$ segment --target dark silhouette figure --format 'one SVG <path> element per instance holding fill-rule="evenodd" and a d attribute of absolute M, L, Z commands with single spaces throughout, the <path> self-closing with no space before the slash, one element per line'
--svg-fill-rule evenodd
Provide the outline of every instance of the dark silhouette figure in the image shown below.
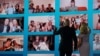
<path fill-rule="evenodd" d="M 77 48 L 77 39 L 75 31 L 75 28 L 69 26 L 69 20 L 66 20 L 66 26 L 62 27 L 57 31 L 55 30 L 54 34 L 55 33 L 56 34 L 60 34 L 61 35 L 61 39 L 59 47 L 60 55 L 61 56 L 66 56 L 64 55 L 68 56 L 71 56 L 73 51 L 73 40 L 74 42 L 74 50 L 78 49 Z"/>

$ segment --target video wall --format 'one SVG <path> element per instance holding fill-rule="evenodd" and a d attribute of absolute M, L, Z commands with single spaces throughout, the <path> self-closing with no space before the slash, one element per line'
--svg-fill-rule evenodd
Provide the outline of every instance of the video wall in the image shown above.
<path fill-rule="evenodd" d="M 65 25 L 66 20 L 69 20 L 70 23 L 69 24 L 70 27 L 75 27 L 76 31 L 76 35 L 77 37 L 80 33 L 80 27 L 83 22 L 87 24 L 88 24 L 89 27 L 91 31 L 89 37 L 88 41 L 89 39 L 90 49 L 89 56 L 100 56 L 100 12 L 100 0 L 0 0 L 0 56 L 60 56 L 59 53 L 59 45 L 61 40 L 61 36 L 59 35 L 54 35 L 55 28 L 59 29 L 60 28 L 65 26 L 66 24 Z M 73 51 L 72 56 L 80 56 L 79 48 L 75 51 Z M 77 38 L 78 40 L 78 37 Z M 74 46 L 74 43 L 73 44 Z"/>

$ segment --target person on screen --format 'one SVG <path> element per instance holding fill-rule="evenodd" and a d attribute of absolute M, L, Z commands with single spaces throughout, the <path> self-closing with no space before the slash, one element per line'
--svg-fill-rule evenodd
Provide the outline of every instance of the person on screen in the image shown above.
<path fill-rule="evenodd" d="M 7 40 L 3 43 L 4 51 L 14 51 L 14 50 L 12 43 L 13 45 L 12 40 L 11 38 L 7 38 Z"/>
<path fill-rule="evenodd" d="M 79 29 L 81 21 L 81 18 L 78 16 L 77 15 L 75 20 L 76 22 L 78 30 Z"/>
<path fill-rule="evenodd" d="M 41 28 L 42 32 L 47 32 L 48 31 L 47 27 L 47 23 L 43 23 L 42 27 Z"/>
<path fill-rule="evenodd" d="M 96 29 L 99 30 L 100 28 L 100 15 L 98 15 L 99 17 L 98 21 L 96 25 Z"/>
<path fill-rule="evenodd" d="M 72 26 L 69 27 L 73 27 L 76 28 L 76 24 L 75 17 L 71 17 L 71 21 L 70 25 Z"/>
<path fill-rule="evenodd" d="M 41 12 L 46 12 L 46 10 L 44 4 L 41 5 L 42 9 L 41 7 Z"/>
<path fill-rule="evenodd" d="M 19 6 L 19 4 L 16 4 L 15 7 L 15 13 L 18 14 Z"/>
<path fill-rule="evenodd" d="M 24 12 L 24 8 L 23 10 L 21 3 L 20 5 L 19 3 L 15 5 L 15 13 L 18 14 L 22 14 Z"/>
<path fill-rule="evenodd" d="M 22 30 L 20 26 L 19 27 L 18 23 L 16 19 L 13 19 L 12 24 L 13 22 L 13 32 L 21 32 Z"/>
<path fill-rule="evenodd" d="M 41 37 L 37 36 L 35 37 L 35 41 L 33 41 L 32 46 L 33 44 L 33 49 L 37 51 L 41 50 L 40 49 L 39 45 L 40 43 L 40 38 Z"/>
<path fill-rule="evenodd" d="M 28 41 L 28 50 L 30 51 L 36 49 L 32 46 L 34 45 L 32 44 L 34 40 L 33 38 L 35 38 L 33 36 L 29 36 Z"/>
<path fill-rule="evenodd" d="M 36 32 L 40 32 L 40 23 L 38 22 L 36 22 Z"/>
<path fill-rule="evenodd" d="M 39 6 L 40 5 L 37 5 L 35 11 L 35 13 L 37 13 L 41 12 L 41 10 Z"/>
<path fill-rule="evenodd" d="M 77 11 L 78 9 L 76 5 L 75 7 L 75 1 L 73 0 L 71 0 L 71 5 L 72 6 L 68 7 L 68 11 Z"/>
<path fill-rule="evenodd" d="M 93 50 L 100 50 L 100 36 L 99 35 L 95 35 L 93 43 Z"/>
<path fill-rule="evenodd" d="M 4 7 L 1 3 L 0 5 L 0 14 L 4 14 L 2 15 L 6 14 L 5 11 Z"/>
<path fill-rule="evenodd" d="M 56 28 L 54 34 L 60 34 L 61 35 L 61 39 L 59 47 L 60 56 L 66 56 L 64 55 L 68 56 L 71 56 L 73 51 L 73 40 L 74 42 L 74 50 L 78 49 L 77 48 L 77 39 L 75 29 L 74 29 L 69 26 L 70 22 L 67 18 L 66 22 L 66 26 L 62 27 L 57 31 L 56 32 Z"/>
<path fill-rule="evenodd" d="M 34 4 L 32 2 L 29 6 L 29 12 L 31 13 L 35 12 Z"/>
<path fill-rule="evenodd" d="M 44 36 L 42 41 L 40 42 L 39 47 L 41 51 L 49 51 L 49 46 L 48 37 L 46 36 Z"/>
<path fill-rule="evenodd" d="M 9 24 L 9 19 L 5 19 L 4 22 L 4 24 L 1 24 L 0 27 L 0 31 L 1 33 L 5 33 L 9 32 L 10 29 Z"/>
<path fill-rule="evenodd" d="M 80 56 L 89 56 L 90 51 L 90 47 L 89 40 L 90 30 L 87 24 L 88 23 L 83 22 L 81 25 L 79 31 L 80 29 L 80 35 L 79 33 L 78 37 L 81 38 L 82 42 L 81 46 L 79 48 Z"/>
<path fill-rule="evenodd" d="M 13 45 L 15 51 L 23 51 L 22 44 L 17 43 L 17 42 L 18 41 L 14 40 L 12 41 Z"/>
<path fill-rule="evenodd" d="M 31 20 L 30 23 L 29 28 L 29 32 L 35 32 L 36 30 L 36 28 L 34 20 Z"/>
<path fill-rule="evenodd" d="M 7 14 L 14 14 L 15 10 L 13 6 L 13 5 L 8 4 L 8 6 L 6 10 Z"/>
<path fill-rule="evenodd" d="M 97 8 L 94 10 L 100 10 L 100 3 Z"/>
<path fill-rule="evenodd" d="M 50 5 L 52 4 L 48 4 L 48 7 L 46 8 L 46 12 L 54 12 L 54 8 Z"/>
<path fill-rule="evenodd" d="M 47 29 L 49 31 L 53 31 L 54 29 L 54 25 L 53 25 L 51 20 L 48 20 L 50 21 L 46 24 L 48 24 Z"/>
<path fill-rule="evenodd" d="M 3 3 L 3 9 L 2 14 L 4 15 L 8 14 L 6 12 L 6 5 L 7 4 Z"/>

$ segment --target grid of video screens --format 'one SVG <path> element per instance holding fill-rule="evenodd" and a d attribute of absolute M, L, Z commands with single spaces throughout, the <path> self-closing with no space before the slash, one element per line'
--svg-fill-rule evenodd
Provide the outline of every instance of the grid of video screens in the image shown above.
<path fill-rule="evenodd" d="M 90 56 L 100 56 L 100 36 L 100 0 L 64 0 L 0 0 L 0 56 L 59 56 L 59 43 L 61 39 L 61 36 L 57 35 L 54 35 L 54 32 L 55 28 L 59 29 L 60 27 L 64 27 L 66 24 L 66 20 L 69 20 L 70 22 L 70 27 L 74 27 L 76 30 L 76 34 L 78 37 L 79 33 L 79 29 L 81 25 L 83 22 L 87 24 L 88 24 L 89 27 L 91 31 L 90 34 L 89 38 L 90 50 Z M 73 52 L 72 56 L 80 56 L 79 47 L 78 50 L 74 52 Z M 77 36 L 78 42 L 79 43 L 80 43 L 79 39 Z M 73 44 L 74 46 L 74 41 Z M 16 54 L 17 53 L 19 54 Z"/>

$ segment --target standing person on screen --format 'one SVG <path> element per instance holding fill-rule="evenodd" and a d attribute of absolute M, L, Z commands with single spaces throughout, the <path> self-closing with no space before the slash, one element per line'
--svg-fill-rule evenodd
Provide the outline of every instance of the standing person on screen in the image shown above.
<path fill-rule="evenodd" d="M 80 47 L 79 48 L 80 56 L 89 56 L 89 51 L 90 53 L 89 49 L 90 50 L 89 40 L 90 30 L 87 24 L 88 23 L 85 23 L 83 22 L 80 27 L 80 33 L 78 37 L 82 39 L 82 43 Z"/>
<path fill-rule="evenodd" d="M 14 14 L 15 11 L 15 7 L 14 9 L 13 5 L 8 4 L 8 6 L 6 10 L 7 14 Z"/>
<path fill-rule="evenodd" d="M 71 28 L 69 25 L 70 23 L 68 19 L 66 21 L 66 26 L 62 27 L 57 31 L 55 29 L 55 34 L 60 34 L 61 35 L 61 39 L 59 47 L 60 55 L 61 56 L 66 56 L 64 55 L 68 56 L 71 56 L 73 51 L 73 40 L 74 42 L 74 50 L 78 49 L 77 48 L 77 39 L 75 31 L 75 29 Z"/>
<path fill-rule="evenodd" d="M 4 24 L 0 25 L 0 31 L 1 33 L 5 33 L 9 32 L 10 29 L 9 24 L 9 19 L 5 19 L 4 22 Z"/>

